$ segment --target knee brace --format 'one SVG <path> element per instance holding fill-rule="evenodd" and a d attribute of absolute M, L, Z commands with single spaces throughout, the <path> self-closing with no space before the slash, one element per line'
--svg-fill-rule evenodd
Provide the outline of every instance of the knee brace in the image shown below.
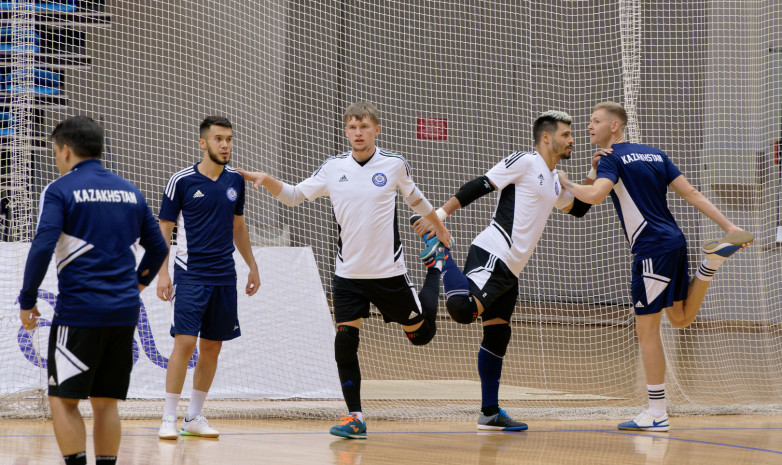
<path fill-rule="evenodd" d="M 338 365 L 356 363 L 358 362 L 358 358 L 357 354 L 359 345 L 359 329 L 351 326 L 340 325 L 338 326 L 335 338 L 335 358 Z"/>
<path fill-rule="evenodd" d="M 413 345 L 425 345 L 431 341 L 434 337 L 436 333 L 436 326 L 430 323 L 428 320 L 424 319 L 421 326 L 417 330 L 413 332 L 409 332 L 405 331 L 408 338 Z"/>
<path fill-rule="evenodd" d="M 509 324 L 499 324 L 495 325 L 483 326 L 483 338 L 481 346 L 495 355 L 499 357 L 504 357 L 511 337 L 511 329 Z"/>
<path fill-rule="evenodd" d="M 470 295 L 455 295 L 448 298 L 446 304 L 447 309 L 454 321 L 464 324 L 469 324 L 476 320 L 478 316 L 478 309 L 474 297 Z"/>

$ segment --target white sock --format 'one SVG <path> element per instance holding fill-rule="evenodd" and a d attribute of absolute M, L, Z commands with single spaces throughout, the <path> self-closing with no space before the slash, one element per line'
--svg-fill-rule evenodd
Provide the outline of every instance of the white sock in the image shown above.
<path fill-rule="evenodd" d="M 439 270 L 442 271 L 443 266 L 443 262 L 442 260 L 438 260 L 433 266 Z"/>
<path fill-rule="evenodd" d="M 193 389 L 191 393 L 190 400 L 187 411 L 186 420 L 191 420 L 200 414 L 204 403 L 207 396 L 208 392 Z"/>
<path fill-rule="evenodd" d="M 181 394 L 177 393 L 170 393 L 166 392 L 165 395 L 164 411 L 163 414 L 164 417 L 170 415 L 176 418 L 177 416 L 177 405 L 179 401 Z"/>
<path fill-rule="evenodd" d="M 364 422 L 364 420 L 362 412 L 358 411 L 359 412 L 350 412 L 350 414 L 355 415 L 358 420 L 362 422 Z"/>
<path fill-rule="evenodd" d="M 696 278 L 707 282 L 712 280 L 717 270 L 726 259 L 721 257 L 719 258 L 705 258 L 701 264 L 698 268 L 695 274 Z"/>
<path fill-rule="evenodd" d="M 663 416 L 666 414 L 665 391 L 665 383 L 654 385 L 647 385 L 649 400 L 649 406 L 648 413 L 652 416 L 658 418 Z"/>

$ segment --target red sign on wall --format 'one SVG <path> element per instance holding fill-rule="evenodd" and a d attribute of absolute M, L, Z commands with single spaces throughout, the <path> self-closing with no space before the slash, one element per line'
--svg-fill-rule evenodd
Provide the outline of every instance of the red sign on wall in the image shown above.
<path fill-rule="evenodd" d="M 447 140 L 447 118 L 417 118 L 417 139 L 426 140 Z"/>

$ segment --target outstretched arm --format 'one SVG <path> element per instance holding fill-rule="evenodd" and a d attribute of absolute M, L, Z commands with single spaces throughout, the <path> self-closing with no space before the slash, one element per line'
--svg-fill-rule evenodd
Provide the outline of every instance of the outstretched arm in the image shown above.
<path fill-rule="evenodd" d="M 594 205 L 601 203 L 608 195 L 615 185 L 611 180 L 602 177 L 598 179 L 591 185 L 579 185 L 569 180 L 566 173 L 562 170 L 558 170 L 559 179 L 561 184 L 578 199 L 583 202 Z"/>
<path fill-rule="evenodd" d="M 300 204 L 305 199 L 305 195 L 294 186 L 289 185 L 281 181 L 266 173 L 260 172 L 250 172 L 240 169 L 235 169 L 242 175 L 245 180 L 253 183 L 254 189 L 258 190 L 259 186 L 263 185 L 266 190 L 284 204 L 291 207 Z"/>
<path fill-rule="evenodd" d="M 480 176 L 466 183 L 439 209 L 435 213 L 440 220 L 443 220 L 459 209 L 465 207 L 477 199 L 495 190 L 496 187 L 487 176 Z M 435 230 L 435 224 L 427 216 L 417 221 L 413 226 L 416 233 L 421 236 Z"/>
<path fill-rule="evenodd" d="M 699 191 L 687 181 L 684 175 L 680 175 L 671 182 L 669 186 L 674 192 L 700 211 L 703 214 L 710 219 L 728 234 L 737 231 L 741 230 L 725 217 L 720 210 Z"/>

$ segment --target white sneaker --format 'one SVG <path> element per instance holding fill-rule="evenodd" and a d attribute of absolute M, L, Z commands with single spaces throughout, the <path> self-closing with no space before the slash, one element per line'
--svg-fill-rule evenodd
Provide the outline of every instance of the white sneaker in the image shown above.
<path fill-rule="evenodd" d="M 205 437 L 210 438 L 215 438 L 219 436 L 219 432 L 209 426 L 206 417 L 199 415 L 189 421 L 185 417 L 179 434 Z"/>
<path fill-rule="evenodd" d="M 618 430 L 647 431 L 655 431 L 662 432 L 669 431 L 669 421 L 667 413 L 660 417 L 654 417 L 649 414 L 648 411 L 644 411 L 637 416 L 634 420 L 623 422 L 618 425 Z"/>
<path fill-rule="evenodd" d="M 178 434 L 176 426 L 176 418 L 172 415 L 168 415 L 163 417 L 159 431 L 159 439 L 171 439 L 175 440 L 178 438 Z"/>

